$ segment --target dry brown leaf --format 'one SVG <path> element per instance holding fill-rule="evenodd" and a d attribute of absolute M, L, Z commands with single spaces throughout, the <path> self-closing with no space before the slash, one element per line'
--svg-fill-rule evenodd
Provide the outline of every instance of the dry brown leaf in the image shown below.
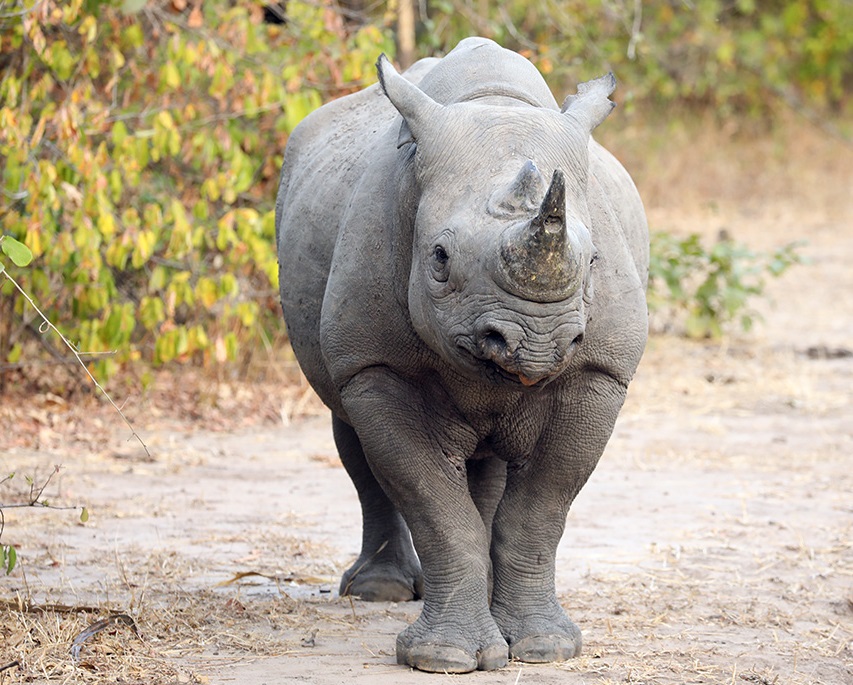
<path fill-rule="evenodd" d="M 203 17 L 200 6 L 195 6 L 191 11 L 188 18 L 188 26 L 192 28 L 200 28 L 203 24 Z"/>

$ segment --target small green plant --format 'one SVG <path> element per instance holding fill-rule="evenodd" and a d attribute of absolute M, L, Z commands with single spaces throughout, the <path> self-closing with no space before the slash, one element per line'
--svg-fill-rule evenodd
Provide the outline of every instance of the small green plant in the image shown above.
<path fill-rule="evenodd" d="M 683 239 L 664 232 L 652 233 L 648 300 L 650 311 L 664 311 L 671 318 L 684 317 L 684 332 L 691 338 L 716 338 L 721 336 L 725 327 L 735 321 L 746 332 L 760 316 L 748 306 L 751 299 L 763 295 L 768 277 L 778 277 L 794 264 L 802 263 L 803 259 L 798 250 L 803 243 L 790 243 L 768 253 L 756 252 L 724 235 L 708 250 L 697 233 Z"/>
<path fill-rule="evenodd" d="M 39 487 L 31 476 L 25 476 L 26 483 L 29 487 L 29 493 L 26 497 L 26 501 L 12 504 L 6 504 L 0 503 L 0 540 L 5 528 L 5 521 L 4 508 L 37 507 L 64 510 L 80 508 L 75 506 L 56 506 L 49 503 L 43 496 L 45 490 L 55 475 L 62 469 L 58 464 Z M 0 544 L 0 570 L 7 575 L 11 574 L 17 563 L 17 551 L 13 545 L 5 544 Z M 80 522 L 88 522 L 89 514 L 87 507 L 81 507 Z M 15 476 L 14 471 L 0 480 L 0 485 L 12 480 Z"/>
<path fill-rule="evenodd" d="M 4 544 L 0 546 L 0 570 L 4 570 L 6 575 L 9 575 L 15 567 L 17 559 L 17 554 L 15 549 L 13 546 Z"/>
<path fill-rule="evenodd" d="M 11 573 L 15 566 L 17 561 L 17 553 L 14 546 L 0 543 L 0 571 L 4 571 L 7 576 Z M 2 508 L 0 508 L 0 539 L 2 539 L 2 534 L 5 527 L 5 517 Z M 11 473 L 0 480 L 0 485 L 10 480 L 14 477 L 15 473 Z"/>

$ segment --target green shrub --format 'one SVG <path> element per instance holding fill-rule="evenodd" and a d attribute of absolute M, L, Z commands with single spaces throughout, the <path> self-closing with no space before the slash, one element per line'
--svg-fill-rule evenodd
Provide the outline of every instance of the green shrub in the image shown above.
<path fill-rule="evenodd" d="M 709 250 L 703 245 L 699 235 L 693 234 L 685 238 L 678 238 L 665 232 L 652 233 L 648 301 L 650 310 L 683 322 L 685 335 L 693 338 L 720 337 L 727 325 L 735 323 L 748 332 L 759 315 L 748 307 L 750 300 L 762 296 L 768 277 L 778 277 L 794 264 L 802 263 L 803 259 L 798 252 L 801 243 L 790 243 L 770 253 L 757 253 L 723 235 Z"/>

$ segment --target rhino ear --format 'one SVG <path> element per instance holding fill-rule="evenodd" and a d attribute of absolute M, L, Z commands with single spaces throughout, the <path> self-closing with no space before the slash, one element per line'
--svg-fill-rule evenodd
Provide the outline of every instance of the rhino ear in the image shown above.
<path fill-rule="evenodd" d="M 566 97 L 560 112 L 577 120 L 585 126 L 590 132 L 605 120 L 616 104 L 607 98 L 616 88 L 616 80 L 612 72 L 601 77 L 578 85 L 578 94 Z"/>
<path fill-rule="evenodd" d="M 407 143 L 417 141 L 445 108 L 433 100 L 415 85 L 397 72 L 383 52 L 379 58 L 376 65 L 380 83 L 384 93 L 402 116 L 403 120 L 397 144 L 398 148 Z"/>

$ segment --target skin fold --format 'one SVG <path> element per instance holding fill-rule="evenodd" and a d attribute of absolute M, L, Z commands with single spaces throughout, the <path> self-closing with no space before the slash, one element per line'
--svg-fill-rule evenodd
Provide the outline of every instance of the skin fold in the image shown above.
<path fill-rule="evenodd" d="M 362 502 L 363 534 L 361 556 L 342 578 L 341 592 L 372 600 L 424 599 L 422 615 L 397 638 L 397 662 L 427 671 L 454 672 L 500 668 L 511 657 L 530 662 L 560 661 L 580 654 L 582 634 L 557 601 L 554 588 L 555 556 L 570 505 L 594 469 L 609 437 L 647 339 L 648 228 L 639 195 L 625 169 L 589 136 L 611 111 L 612 74 L 584 84 L 559 107 L 538 72 L 526 59 L 485 39 L 469 38 L 441 60 L 422 60 L 400 76 L 383 56 L 377 64 L 381 83 L 330 103 L 310 115 L 293 132 L 285 153 L 276 211 L 282 305 L 293 349 L 306 376 L 332 412 L 335 443 Z"/>

